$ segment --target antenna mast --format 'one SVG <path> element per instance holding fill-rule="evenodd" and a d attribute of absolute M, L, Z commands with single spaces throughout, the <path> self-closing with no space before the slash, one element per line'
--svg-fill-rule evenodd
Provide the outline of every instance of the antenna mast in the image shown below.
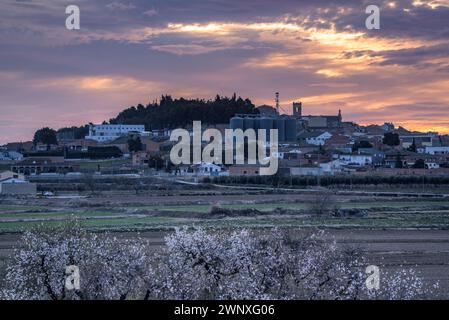
<path fill-rule="evenodd" d="M 276 92 L 275 94 L 275 98 L 276 110 L 279 115 L 280 104 L 279 106 L 279 92 Z"/>

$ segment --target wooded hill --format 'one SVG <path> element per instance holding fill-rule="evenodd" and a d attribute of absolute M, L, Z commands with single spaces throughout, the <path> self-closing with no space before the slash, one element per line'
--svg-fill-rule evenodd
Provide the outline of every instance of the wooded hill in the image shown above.
<path fill-rule="evenodd" d="M 234 94 L 231 98 L 216 96 L 215 100 L 193 99 L 183 99 L 185 98 L 174 99 L 168 95 L 162 96 L 159 102 L 151 103 L 145 106 L 141 104 L 129 108 L 119 113 L 117 117 L 109 120 L 111 124 L 145 124 L 147 130 L 184 127 L 192 125 L 192 121 L 201 121 L 205 124 L 212 124 L 229 123 L 230 118 L 237 113 L 258 113 L 258 112 L 251 100 L 238 97 Z"/>

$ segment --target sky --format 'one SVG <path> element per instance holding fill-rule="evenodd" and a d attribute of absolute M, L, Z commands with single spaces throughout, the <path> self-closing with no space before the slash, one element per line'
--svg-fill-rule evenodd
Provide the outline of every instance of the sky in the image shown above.
<path fill-rule="evenodd" d="M 0 143 L 31 140 L 35 130 L 45 126 L 55 128 L 90 123 L 100 123 L 111 118 L 127 107 L 156 100 L 164 93 L 175 97 L 212 98 L 217 94 L 230 96 L 235 92 L 245 98 L 249 98 L 257 105 L 274 103 L 274 92 L 280 92 L 281 110 L 290 114 L 292 101 L 302 101 L 304 114 L 336 114 L 341 108 L 344 120 L 365 124 L 391 122 L 413 130 L 449 132 L 449 0 L 400 0 L 396 1 L 360 0 L 153 0 L 1 0 L 0 5 Z M 380 29 L 367 30 L 365 8 L 372 3 L 380 8 Z M 67 30 L 65 7 L 76 4 L 80 10 L 80 30 Z"/>

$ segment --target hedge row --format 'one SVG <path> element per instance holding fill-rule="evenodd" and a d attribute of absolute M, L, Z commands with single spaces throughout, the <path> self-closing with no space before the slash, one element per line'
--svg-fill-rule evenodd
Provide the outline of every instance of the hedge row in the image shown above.
<path fill-rule="evenodd" d="M 390 176 L 386 177 L 378 176 L 366 176 L 362 177 L 358 176 L 328 176 L 322 177 L 312 176 L 290 177 L 268 176 L 222 176 L 218 177 L 207 177 L 203 179 L 203 183 L 228 184 L 250 184 L 255 185 L 298 186 L 302 187 L 313 186 L 324 186 L 322 187 L 337 185 L 423 185 L 449 185 L 449 176 L 442 176 L 438 177 L 434 176 Z"/>

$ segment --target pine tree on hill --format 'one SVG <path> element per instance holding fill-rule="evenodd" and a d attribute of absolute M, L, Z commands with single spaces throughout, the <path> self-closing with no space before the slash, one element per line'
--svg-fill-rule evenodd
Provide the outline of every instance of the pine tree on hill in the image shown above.
<path fill-rule="evenodd" d="M 158 103 L 151 103 L 145 106 L 140 104 L 126 109 L 119 113 L 117 117 L 110 120 L 110 124 L 145 124 L 147 130 L 183 127 L 191 125 L 193 121 L 201 121 L 205 124 L 211 124 L 228 123 L 230 118 L 239 113 L 258 113 L 258 112 L 251 100 L 238 97 L 234 94 L 232 98 L 224 97 L 217 95 L 214 100 L 194 99 L 186 99 L 184 98 L 174 99 L 169 95 L 163 95 Z"/>

